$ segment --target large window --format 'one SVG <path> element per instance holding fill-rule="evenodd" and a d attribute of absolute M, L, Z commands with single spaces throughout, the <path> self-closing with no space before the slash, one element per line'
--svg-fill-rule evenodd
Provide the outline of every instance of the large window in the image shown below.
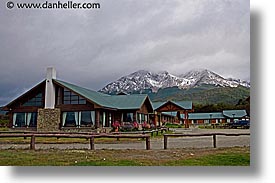
<path fill-rule="evenodd" d="M 123 122 L 133 122 L 133 113 L 123 113 Z"/>
<path fill-rule="evenodd" d="M 109 112 L 100 112 L 100 119 L 99 119 L 100 121 L 100 125 L 103 127 L 110 127 L 112 122 L 112 114 Z"/>
<path fill-rule="evenodd" d="M 24 106 L 42 106 L 43 104 L 43 102 L 42 93 L 37 94 L 35 97 L 34 97 L 30 99 L 26 102 L 22 105 Z"/>
<path fill-rule="evenodd" d="M 137 113 L 137 119 L 138 123 L 142 123 L 146 121 L 147 122 L 148 122 L 148 118 L 147 114 L 139 113 Z"/>
<path fill-rule="evenodd" d="M 62 127 L 90 127 L 94 125 L 95 123 L 95 111 L 77 111 L 73 112 L 63 112 L 62 115 Z"/>
<path fill-rule="evenodd" d="M 35 112 L 31 112 L 33 113 L 13 113 L 13 127 L 36 127 L 37 125 L 37 113 Z"/>
<path fill-rule="evenodd" d="M 65 89 L 64 88 L 63 98 L 64 104 L 86 104 L 86 100 L 73 92 L 69 90 Z"/>
<path fill-rule="evenodd" d="M 106 112 L 100 112 L 100 123 L 102 127 L 105 127 L 106 125 Z"/>

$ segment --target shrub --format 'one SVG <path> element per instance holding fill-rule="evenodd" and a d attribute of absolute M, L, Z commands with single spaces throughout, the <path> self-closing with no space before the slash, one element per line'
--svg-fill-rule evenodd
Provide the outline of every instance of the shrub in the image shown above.
<path fill-rule="evenodd" d="M 133 123 L 127 122 L 123 123 L 123 124 L 120 129 L 123 131 L 131 131 L 135 128 L 134 127 Z"/>

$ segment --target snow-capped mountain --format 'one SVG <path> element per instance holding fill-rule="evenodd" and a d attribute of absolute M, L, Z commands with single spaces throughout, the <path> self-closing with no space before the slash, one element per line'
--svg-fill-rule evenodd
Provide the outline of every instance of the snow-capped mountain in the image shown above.
<path fill-rule="evenodd" d="M 211 84 L 216 86 L 225 87 L 236 87 L 240 85 L 248 88 L 250 87 L 250 83 L 249 82 L 238 79 L 229 78 L 227 79 L 213 72 L 206 69 L 196 69 L 198 70 L 193 70 L 186 73 L 187 74 L 180 75 L 181 78 L 184 78 L 190 81 L 190 87 L 199 86 L 202 84 Z"/>
<path fill-rule="evenodd" d="M 136 91 L 140 91 L 146 89 L 150 89 L 154 92 L 157 92 L 161 88 L 165 88 L 177 86 L 177 87 L 182 89 L 187 88 L 199 86 L 202 84 L 211 84 L 220 87 L 236 87 L 240 85 L 247 87 L 250 87 L 250 82 L 244 81 L 237 79 L 226 79 L 219 75 L 213 72 L 206 69 L 202 69 L 200 70 L 193 70 L 179 76 L 173 75 L 165 71 L 158 73 L 148 72 L 150 71 L 141 70 L 120 78 L 120 79 L 109 84 L 100 90 L 100 92 L 109 93 L 116 93 L 123 92 L 130 93 Z"/>

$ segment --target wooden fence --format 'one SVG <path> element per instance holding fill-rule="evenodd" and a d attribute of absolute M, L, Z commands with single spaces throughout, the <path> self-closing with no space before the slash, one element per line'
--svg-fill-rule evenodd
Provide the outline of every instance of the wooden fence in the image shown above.
<path fill-rule="evenodd" d="M 31 137 L 30 144 L 30 149 L 35 150 L 35 138 L 37 137 L 41 137 L 52 138 L 50 137 L 57 138 L 81 138 L 90 139 L 90 148 L 91 150 L 95 150 L 95 143 L 94 139 L 97 138 L 141 138 L 143 139 L 144 138 L 146 139 L 145 143 L 146 147 L 146 150 L 150 150 L 150 135 L 145 134 L 129 135 L 120 135 L 100 134 L 79 134 L 57 133 L 16 133 L 18 134 L 12 133 L 14 134 L 8 133 L 0 133 L 0 138 L 19 137 L 25 137 L 23 138 Z"/>
<path fill-rule="evenodd" d="M 148 134 L 123 134 L 119 133 L 113 134 L 102 134 L 83 132 L 84 133 L 66 132 L 62 133 L 58 132 L 50 132 L 52 133 L 46 132 L 6 132 L 2 131 L 1 133 L 0 131 L 0 138 L 19 137 L 23 137 L 25 140 L 27 137 L 31 137 L 30 144 L 30 149 L 35 149 L 35 138 L 37 137 L 54 138 L 84 138 L 88 140 L 90 140 L 90 149 L 93 150 L 95 149 L 95 138 L 115 138 L 118 140 L 121 138 L 133 138 L 140 139 L 138 138 L 146 139 L 145 143 L 146 149 L 146 150 L 150 150 L 150 135 Z M 164 149 L 168 149 L 168 137 L 172 138 L 181 137 L 193 137 L 208 136 L 212 136 L 213 142 L 213 147 L 216 148 L 217 146 L 217 136 L 237 136 L 250 135 L 250 133 L 201 133 L 197 134 L 191 133 L 189 134 L 163 134 L 164 140 Z"/>
<path fill-rule="evenodd" d="M 122 132 L 113 132 L 110 134 L 116 134 L 116 135 L 120 134 L 118 135 L 123 134 L 151 134 L 151 137 L 153 137 L 155 132 L 156 135 L 159 135 L 159 133 L 163 134 L 165 132 L 169 131 L 169 128 L 163 127 L 161 128 L 154 129 L 152 130 L 138 131 Z"/>
<path fill-rule="evenodd" d="M 250 135 L 250 133 L 202 133 L 198 134 L 164 134 L 164 149 L 167 149 L 168 147 L 168 137 L 174 137 L 172 138 L 179 137 L 193 137 L 208 136 L 212 136 L 213 142 L 212 140 L 213 144 L 213 147 L 216 148 L 217 146 L 217 137 L 218 135 L 225 136 L 235 136 Z"/>

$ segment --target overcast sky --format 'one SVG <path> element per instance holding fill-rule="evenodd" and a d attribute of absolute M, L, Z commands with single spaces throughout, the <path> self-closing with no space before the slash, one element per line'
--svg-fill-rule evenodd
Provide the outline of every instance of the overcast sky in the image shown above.
<path fill-rule="evenodd" d="M 54 66 L 57 71 L 58 78 L 67 81 L 96 90 L 100 89 L 110 82 L 130 73 L 142 69 L 156 72 L 165 70 L 175 75 L 184 73 L 194 68 L 206 68 L 226 77 L 233 77 L 250 81 L 250 13 L 249 0 L 112 0 L 86 1 L 87 2 L 97 2 L 101 3 L 101 8 L 96 10 L 22 10 L 15 9 L 9 10 L 6 7 L 6 1 L 1 1 L 0 12 L 0 106 L 5 104 L 36 84 L 45 78 L 45 71 L 48 66 Z M 23 0 L 28 3 L 33 0 Z M 73 2 L 81 2 L 81 0 L 76 0 Z M 14 0 L 15 3 L 21 0 Z"/>

